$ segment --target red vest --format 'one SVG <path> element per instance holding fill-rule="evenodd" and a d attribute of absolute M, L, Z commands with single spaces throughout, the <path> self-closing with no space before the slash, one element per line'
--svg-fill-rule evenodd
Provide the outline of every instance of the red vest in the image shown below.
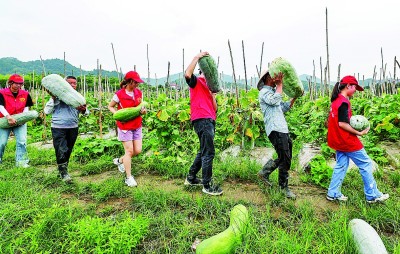
<path fill-rule="evenodd" d="M 210 118 L 216 121 L 216 114 L 215 110 L 213 106 L 213 99 L 208 87 L 206 81 L 204 77 L 197 77 L 197 82 L 195 87 L 190 89 L 190 103 L 191 117 L 191 121 L 198 119 L 206 118 Z"/>
<path fill-rule="evenodd" d="M 26 105 L 27 100 L 28 96 L 29 93 L 27 91 L 20 89 L 18 92 L 17 98 L 16 96 L 15 98 L 10 89 L 11 88 L 5 88 L 0 90 L 0 93 L 3 95 L 5 103 L 5 108 L 10 115 L 19 114 L 17 113 L 22 113 Z M 0 117 L 4 117 L 4 115 L 0 113 Z"/>
<path fill-rule="evenodd" d="M 118 110 L 124 108 L 135 107 L 139 105 L 141 103 L 142 99 L 142 92 L 138 89 L 134 89 L 133 94 L 134 92 L 134 98 L 132 98 L 132 96 L 126 94 L 126 92 L 124 88 L 117 91 L 116 94 L 120 101 L 118 105 Z M 117 125 L 120 130 L 134 130 L 140 128 L 142 125 L 142 117 L 140 116 L 132 120 L 125 122 L 116 121 Z"/>
<path fill-rule="evenodd" d="M 327 138 L 328 146 L 337 151 L 348 152 L 352 152 L 357 151 L 363 148 L 363 146 L 361 142 L 357 136 L 339 127 L 338 114 L 338 110 L 342 103 L 348 103 L 348 118 L 350 119 L 352 115 L 351 105 L 349 100 L 343 96 L 344 95 L 339 94 L 338 98 L 332 102 L 330 111 L 328 119 L 328 131 Z"/>

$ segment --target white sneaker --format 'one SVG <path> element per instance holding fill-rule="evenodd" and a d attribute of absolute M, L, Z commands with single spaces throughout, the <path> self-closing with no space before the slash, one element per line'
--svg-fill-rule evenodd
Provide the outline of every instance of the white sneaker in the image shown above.
<path fill-rule="evenodd" d="M 340 201 L 347 201 L 348 199 L 348 197 L 342 194 L 342 195 L 338 197 L 334 197 L 326 196 L 326 199 L 330 201 L 337 201 L 335 200 Z"/>
<path fill-rule="evenodd" d="M 114 164 L 118 166 L 118 170 L 122 173 L 126 172 L 125 171 L 124 165 L 123 164 L 119 162 L 119 158 L 114 158 L 113 161 Z"/>
<path fill-rule="evenodd" d="M 17 167 L 22 168 L 27 168 L 31 166 L 27 163 L 19 163 L 18 162 Z"/>
<path fill-rule="evenodd" d="M 383 202 L 389 198 L 389 194 L 382 194 L 381 196 L 376 198 L 372 200 L 367 200 L 368 203 L 370 203 Z"/>
<path fill-rule="evenodd" d="M 126 182 L 127 186 L 131 187 L 135 187 L 137 186 L 137 182 L 135 180 L 133 176 L 129 176 L 131 177 L 125 179 L 125 184 Z"/>

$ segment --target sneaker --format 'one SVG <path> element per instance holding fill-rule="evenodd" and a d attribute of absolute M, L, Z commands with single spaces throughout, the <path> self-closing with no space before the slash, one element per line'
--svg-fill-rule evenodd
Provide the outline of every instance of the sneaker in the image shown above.
<path fill-rule="evenodd" d="M 284 188 L 280 190 L 285 194 L 286 198 L 295 199 L 296 199 L 296 195 L 287 187 Z"/>
<path fill-rule="evenodd" d="M 340 201 L 347 201 L 348 199 L 348 197 L 343 195 L 343 193 L 341 196 L 337 197 L 331 197 L 327 195 L 326 198 L 327 200 L 332 201 L 337 201 L 335 200 Z"/>
<path fill-rule="evenodd" d="M 372 200 L 367 200 L 368 203 L 370 203 L 383 202 L 389 198 L 389 194 L 382 194 L 381 196 L 376 198 Z"/>
<path fill-rule="evenodd" d="M 120 162 L 119 163 L 119 158 L 114 158 L 113 161 L 114 164 L 118 166 L 118 170 L 122 173 L 126 172 L 125 171 L 124 165 Z"/>
<path fill-rule="evenodd" d="M 65 174 L 61 176 L 63 182 L 68 183 L 72 182 L 72 179 L 68 173 Z"/>
<path fill-rule="evenodd" d="M 215 185 L 210 185 L 206 186 L 204 185 L 202 190 L 204 194 L 205 193 L 213 196 L 221 195 L 223 192 L 221 188 L 219 186 Z"/>
<path fill-rule="evenodd" d="M 31 166 L 27 163 L 18 163 L 17 162 L 16 167 L 23 168 L 27 168 Z"/>
<path fill-rule="evenodd" d="M 201 180 L 197 178 L 196 178 L 193 180 L 188 180 L 186 177 L 184 184 L 184 185 L 189 186 L 201 186 L 203 185 Z"/>
<path fill-rule="evenodd" d="M 272 182 L 269 179 L 269 174 L 265 174 L 264 175 L 263 170 L 261 170 L 258 172 L 258 176 L 262 181 L 270 186 L 273 186 Z"/>
<path fill-rule="evenodd" d="M 129 176 L 131 177 L 125 179 L 125 184 L 126 182 L 127 186 L 131 187 L 135 187 L 137 186 L 137 182 L 135 180 L 133 176 Z"/>

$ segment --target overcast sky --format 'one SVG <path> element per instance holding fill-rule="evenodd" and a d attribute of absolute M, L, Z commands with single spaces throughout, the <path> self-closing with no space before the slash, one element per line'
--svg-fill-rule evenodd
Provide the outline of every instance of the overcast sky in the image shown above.
<path fill-rule="evenodd" d="M 228 38 L 232 48 L 236 77 L 244 78 L 242 39 L 244 43 L 248 78 L 257 75 L 256 66 L 260 64 L 262 43 L 264 42 L 263 69 L 276 57 L 283 57 L 290 61 L 299 74 L 312 74 L 315 60 L 317 78 L 320 76 L 320 56 L 325 67 L 326 63 L 325 18 L 325 7 L 328 11 L 329 45 L 331 80 L 335 80 L 337 76 L 337 65 L 342 64 L 341 73 L 371 77 L 375 64 L 378 71 L 381 65 L 381 46 L 388 71 L 393 75 L 393 60 L 395 56 L 400 57 L 400 1 L 396 0 L 369 1 L 355 0 L 305 0 L 301 1 L 275 0 L 240 1 L 216 0 L 191 1 L 187 0 L 112 0 L 72 0 L 66 1 L 44 0 L 0 0 L 0 57 L 15 57 L 23 61 L 58 58 L 62 60 L 65 51 L 67 61 L 73 65 L 88 70 L 95 69 L 98 58 L 103 69 L 115 70 L 111 44 L 113 42 L 118 66 L 125 72 L 133 69 L 135 64 L 139 73 L 143 78 L 147 78 L 147 68 L 146 45 L 149 44 L 150 78 L 167 76 L 168 60 L 171 64 L 171 74 L 183 71 L 183 48 L 185 53 L 184 60 L 185 67 L 200 50 L 209 52 L 215 59 L 220 58 L 219 71 L 232 75 L 232 66 L 228 45 Z"/>

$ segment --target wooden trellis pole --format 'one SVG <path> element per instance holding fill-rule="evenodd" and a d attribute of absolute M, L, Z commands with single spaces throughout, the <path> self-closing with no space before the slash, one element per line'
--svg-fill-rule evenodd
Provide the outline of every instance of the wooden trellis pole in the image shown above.
<path fill-rule="evenodd" d="M 232 52 L 230 42 L 228 39 L 228 43 L 231 59 L 232 67 L 233 71 L 233 75 L 234 81 L 236 92 L 236 97 L 237 107 L 239 107 L 239 103 L 238 90 L 236 79 L 234 65 Z"/>
<path fill-rule="evenodd" d="M 244 46 L 244 42 L 242 39 L 242 43 L 243 59 L 244 65 L 245 81 L 245 90 L 247 94 L 248 91 L 247 77 L 246 66 L 245 55 Z"/>
<path fill-rule="evenodd" d="M 147 84 L 148 85 L 147 88 L 147 97 L 150 98 L 149 86 L 150 84 L 150 75 L 149 60 L 149 45 L 147 44 L 146 50 L 148 69 Z"/>
<path fill-rule="evenodd" d="M 326 43 L 327 59 L 327 67 L 326 65 L 327 71 L 327 89 L 327 93 L 329 97 L 330 90 L 329 92 L 330 78 L 330 72 L 329 57 L 329 53 L 328 36 L 328 11 L 326 7 Z"/>
<path fill-rule="evenodd" d="M 118 77 L 119 82 L 121 82 L 121 81 L 120 72 L 119 74 L 116 58 L 114 49 L 113 44 L 114 43 L 111 43 L 113 55 L 115 64 L 116 70 Z"/>
<path fill-rule="evenodd" d="M 320 57 L 320 88 L 321 96 L 323 97 L 325 94 L 325 84 L 323 82 L 323 72 L 322 61 L 322 57 Z"/>
<path fill-rule="evenodd" d="M 261 53 L 260 64 L 258 73 L 259 79 L 262 72 L 262 62 L 263 56 L 264 42 L 263 41 L 262 45 Z"/>
<path fill-rule="evenodd" d="M 99 116 L 99 126 L 100 138 L 104 137 L 103 136 L 102 131 L 102 95 L 102 85 L 101 68 L 102 68 L 100 64 L 99 66 L 99 60 L 97 60 L 98 72 L 98 98 Z"/>

